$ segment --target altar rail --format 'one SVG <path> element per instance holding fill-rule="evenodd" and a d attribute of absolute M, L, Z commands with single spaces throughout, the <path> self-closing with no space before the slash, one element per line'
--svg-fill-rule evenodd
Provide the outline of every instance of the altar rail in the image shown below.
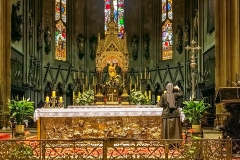
<path fill-rule="evenodd" d="M 136 159 L 141 160 L 152 159 L 174 159 L 189 160 L 193 159 L 210 160 L 222 160 L 239 159 L 240 151 L 240 140 L 224 139 L 210 139 L 190 140 L 186 141 L 180 140 L 144 140 L 122 139 L 83 139 L 79 140 L 6 140 L 0 140 L 0 159 L 8 160 L 13 159 L 27 159 L 31 160 L 62 159 L 75 159 L 77 160 L 82 159 L 86 160 L 90 159 L 99 160 Z"/>

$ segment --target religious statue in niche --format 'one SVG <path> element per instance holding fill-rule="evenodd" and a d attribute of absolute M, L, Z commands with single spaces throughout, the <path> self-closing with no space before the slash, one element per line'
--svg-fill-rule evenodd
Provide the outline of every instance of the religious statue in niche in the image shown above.
<path fill-rule="evenodd" d="M 78 43 L 79 55 L 79 59 L 82 59 L 84 56 L 84 44 L 85 40 L 82 33 L 80 33 L 77 39 Z"/>
<path fill-rule="evenodd" d="M 97 37 L 94 35 L 90 38 L 90 43 L 91 53 L 90 58 L 93 60 L 95 60 L 96 56 L 97 43 L 98 41 Z"/>
<path fill-rule="evenodd" d="M 20 1 L 18 1 L 16 6 L 14 3 L 12 6 L 11 22 L 11 39 L 14 41 L 20 41 L 23 36 L 23 34 L 21 30 L 21 24 L 23 24 L 23 19 L 22 15 L 18 15 L 17 13 L 20 9 Z"/>
<path fill-rule="evenodd" d="M 136 35 L 135 33 L 131 42 L 132 54 L 134 60 L 137 60 L 138 56 L 138 43 L 139 41 L 137 36 Z"/>
<path fill-rule="evenodd" d="M 195 9 L 195 15 L 193 23 L 194 27 L 193 25 L 194 29 L 194 34 L 197 38 L 198 36 L 198 11 L 199 10 Z"/>
<path fill-rule="evenodd" d="M 184 36 L 185 46 L 189 45 L 190 42 L 189 37 L 189 29 L 190 27 L 188 22 L 186 22 L 185 25 L 184 32 Z"/>
<path fill-rule="evenodd" d="M 149 34 L 145 34 L 144 39 L 144 54 L 146 59 L 148 60 L 149 58 Z"/>
<path fill-rule="evenodd" d="M 51 49 L 51 43 L 52 41 L 51 34 L 49 26 L 47 26 L 44 33 L 45 47 L 45 51 L 47 55 L 50 53 Z"/>
<path fill-rule="evenodd" d="M 108 72 L 110 80 L 113 80 L 116 76 L 116 63 L 113 64 L 111 61 L 110 64 L 108 68 Z"/>
<path fill-rule="evenodd" d="M 182 45 L 183 41 L 182 43 L 183 35 L 182 28 L 178 25 L 177 24 L 176 35 L 176 49 L 180 55 L 181 54 L 183 47 Z"/>
<path fill-rule="evenodd" d="M 40 49 L 42 49 L 42 34 L 44 30 L 42 28 L 42 23 L 40 22 L 38 23 L 37 32 L 37 50 L 39 53 Z"/>

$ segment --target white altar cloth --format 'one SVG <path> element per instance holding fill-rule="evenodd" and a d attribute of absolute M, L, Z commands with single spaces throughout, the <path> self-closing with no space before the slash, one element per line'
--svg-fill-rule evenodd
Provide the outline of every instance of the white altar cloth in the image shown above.
<path fill-rule="evenodd" d="M 86 108 L 61 108 L 45 109 L 47 108 L 36 109 L 34 113 L 34 121 L 37 121 L 39 117 L 108 117 L 127 116 L 161 116 L 162 114 L 163 108 L 142 108 L 142 105 L 141 108 L 98 108 L 100 107 Z"/>

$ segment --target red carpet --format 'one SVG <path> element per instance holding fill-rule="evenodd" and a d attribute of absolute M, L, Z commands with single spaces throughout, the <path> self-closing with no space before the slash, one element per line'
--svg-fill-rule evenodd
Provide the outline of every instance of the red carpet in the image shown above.
<path fill-rule="evenodd" d="M 0 133 L 0 140 L 4 140 L 9 139 L 11 138 L 10 134 L 6 133 Z"/>

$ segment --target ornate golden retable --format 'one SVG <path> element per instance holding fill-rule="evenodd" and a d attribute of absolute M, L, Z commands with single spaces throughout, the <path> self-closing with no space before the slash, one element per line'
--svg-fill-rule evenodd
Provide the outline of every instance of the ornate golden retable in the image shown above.
<path fill-rule="evenodd" d="M 67 109 L 38 109 L 35 111 L 34 118 L 38 125 L 37 127 L 38 131 L 38 139 L 71 139 L 94 138 L 124 138 L 147 139 L 160 139 L 161 137 L 162 120 L 161 117 L 162 112 L 162 108 L 114 108 L 118 106 L 110 106 L 99 108 L 98 107 L 92 108 L 88 108 L 94 106 L 88 106 L 84 109 L 83 106 L 72 106 Z M 135 107 L 130 105 L 127 107 Z"/>

